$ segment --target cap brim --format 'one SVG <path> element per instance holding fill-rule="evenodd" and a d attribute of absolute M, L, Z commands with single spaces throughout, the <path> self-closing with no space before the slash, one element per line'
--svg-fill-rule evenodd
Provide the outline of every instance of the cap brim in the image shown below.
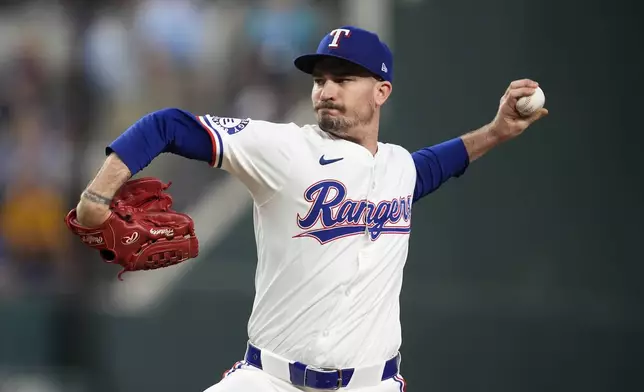
<path fill-rule="evenodd" d="M 366 71 L 371 72 L 365 65 L 359 63 L 346 58 L 342 56 L 330 54 L 308 54 L 297 57 L 294 61 L 294 65 L 301 71 L 308 74 L 312 74 L 315 68 L 315 65 L 321 60 L 327 58 L 335 58 L 344 60 L 348 62 L 359 66 L 365 69 Z"/>

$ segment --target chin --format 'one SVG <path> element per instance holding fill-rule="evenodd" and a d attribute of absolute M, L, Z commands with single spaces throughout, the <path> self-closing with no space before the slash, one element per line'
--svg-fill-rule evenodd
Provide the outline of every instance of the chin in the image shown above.
<path fill-rule="evenodd" d="M 328 122 L 322 121 L 318 121 L 318 124 L 319 128 L 325 132 L 330 133 L 334 133 L 334 129 L 333 128 Z"/>
<path fill-rule="evenodd" d="M 342 117 L 325 113 L 324 114 L 320 114 L 317 116 L 318 124 L 323 125 L 321 124 L 325 124 L 327 129 L 332 128 L 343 122 Z"/>
<path fill-rule="evenodd" d="M 325 123 L 319 122 L 318 123 L 318 127 L 323 131 L 328 133 L 332 133 L 333 131 L 333 130 L 328 128 Z"/>

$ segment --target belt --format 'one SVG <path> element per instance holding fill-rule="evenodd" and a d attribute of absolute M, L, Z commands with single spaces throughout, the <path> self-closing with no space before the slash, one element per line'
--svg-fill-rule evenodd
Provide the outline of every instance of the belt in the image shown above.
<path fill-rule="evenodd" d="M 295 386 L 306 387 L 323 390 L 336 390 L 348 386 L 353 379 L 352 387 L 361 387 L 374 386 L 385 380 L 392 378 L 399 373 L 399 369 L 401 358 L 399 354 L 382 364 L 363 368 L 351 368 L 337 369 L 313 367 L 299 362 L 293 362 L 277 356 L 248 343 L 245 359 L 247 363 L 272 375 L 289 382 Z"/>

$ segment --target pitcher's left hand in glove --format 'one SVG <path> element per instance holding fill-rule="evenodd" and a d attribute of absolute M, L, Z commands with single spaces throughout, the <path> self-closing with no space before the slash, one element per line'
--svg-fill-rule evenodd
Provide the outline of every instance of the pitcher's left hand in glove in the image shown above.
<path fill-rule="evenodd" d="M 171 185 L 154 178 L 148 177 L 129 181 L 122 187 L 114 198 L 110 206 L 111 213 L 108 219 L 100 226 L 90 228 L 80 225 L 76 218 L 76 209 L 72 209 L 66 216 L 65 221 L 69 229 L 80 238 L 83 243 L 92 248 L 98 250 L 101 257 L 105 262 L 122 265 L 123 269 L 118 275 L 119 280 L 124 272 L 155 269 L 177 264 L 198 255 L 198 242 L 194 229 L 194 222 L 188 215 L 171 210 L 172 198 L 165 190 Z"/>

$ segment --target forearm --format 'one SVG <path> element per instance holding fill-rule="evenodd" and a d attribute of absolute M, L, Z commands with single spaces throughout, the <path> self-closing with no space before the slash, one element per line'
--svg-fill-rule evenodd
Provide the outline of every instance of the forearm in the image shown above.
<path fill-rule="evenodd" d="M 82 193 L 80 200 L 77 206 L 77 218 L 80 224 L 87 227 L 92 227 L 100 225 L 108 218 L 110 213 L 109 206 L 112 199 L 116 193 L 121 187 L 131 176 L 130 171 L 120 158 L 116 154 L 112 153 L 107 158 L 99 171 L 95 177 Z"/>
<path fill-rule="evenodd" d="M 212 159 L 212 147 L 209 136 L 201 127 L 195 118 L 188 113 L 177 109 L 164 109 L 144 116 L 110 144 L 107 149 L 108 157 L 95 178 L 81 195 L 81 199 L 77 207 L 77 216 L 80 224 L 89 227 L 98 226 L 110 216 L 109 204 L 116 193 L 127 180 L 144 168 L 156 157 L 165 151 L 192 159 L 204 161 L 210 163 Z"/>
<path fill-rule="evenodd" d="M 414 192 L 414 202 L 438 189 L 443 183 L 453 177 L 458 177 L 463 174 L 471 162 L 479 158 L 496 146 L 509 139 L 502 137 L 493 127 L 491 123 L 476 130 L 434 146 L 421 149 L 411 154 L 417 171 L 416 185 Z"/>
<path fill-rule="evenodd" d="M 469 161 L 471 162 L 483 156 L 493 148 L 505 141 L 504 139 L 499 136 L 497 132 L 493 129 L 491 124 L 484 125 L 485 126 L 461 136 L 469 157 Z"/>

